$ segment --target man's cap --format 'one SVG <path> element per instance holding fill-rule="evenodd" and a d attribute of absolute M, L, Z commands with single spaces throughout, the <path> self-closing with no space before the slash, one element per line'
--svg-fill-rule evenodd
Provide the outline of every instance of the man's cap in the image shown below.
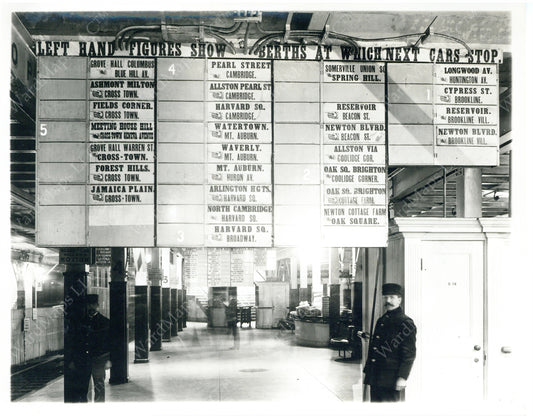
<path fill-rule="evenodd" d="M 89 304 L 93 304 L 98 303 L 98 298 L 99 300 L 98 294 L 87 294 L 86 297 L 86 303 Z"/>
<path fill-rule="evenodd" d="M 387 283 L 382 285 L 382 295 L 385 296 L 390 295 L 394 295 L 403 296 L 403 290 L 401 285 L 394 283 Z"/>

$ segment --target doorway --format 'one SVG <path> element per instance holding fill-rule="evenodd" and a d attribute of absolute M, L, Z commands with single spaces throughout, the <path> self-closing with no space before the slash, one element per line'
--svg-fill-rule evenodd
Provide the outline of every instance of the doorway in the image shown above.
<path fill-rule="evenodd" d="M 483 400 L 484 345 L 483 339 L 483 241 L 421 241 L 420 276 L 406 296 L 410 297 L 408 312 L 414 319 L 418 328 L 417 343 L 417 357 L 413 374 L 417 380 L 417 387 L 412 394 L 421 396 L 417 400 L 446 400 L 452 398 L 459 400 Z"/>

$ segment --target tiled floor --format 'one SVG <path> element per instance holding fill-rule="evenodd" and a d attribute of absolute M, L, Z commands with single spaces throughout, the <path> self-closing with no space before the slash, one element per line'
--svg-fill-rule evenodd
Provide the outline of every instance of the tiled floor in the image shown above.
<path fill-rule="evenodd" d="M 295 345 L 293 333 L 274 330 L 240 328 L 240 349 L 233 349 L 233 338 L 223 328 L 207 329 L 206 324 L 190 322 L 187 327 L 169 342 L 163 343 L 163 350 L 149 353 L 149 363 L 133 364 L 133 342 L 129 347 L 129 382 L 121 385 L 109 385 L 106 378 L 106 402 L 193 401 L 209 402 L 224 401 L 269 401 L 309 403 L 335 403 L 361 400 L 361 364 L 353 361 L 337 361 L 337 351 L 326 348 L 310 348 Z M 22 402 L 44 401 L 49 402 L 63 402 L 63 379 L 61 378 L 22 398 Z"/>

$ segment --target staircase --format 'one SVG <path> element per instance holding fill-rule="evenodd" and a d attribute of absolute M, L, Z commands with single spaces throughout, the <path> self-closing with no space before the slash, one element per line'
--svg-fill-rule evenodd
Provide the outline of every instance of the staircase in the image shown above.
<path fill-rule="evenodd" d="M 207 292 L 202 290 L 195 290 L 190 289 L 187 294 L 188 302 L 189 309 L 188 320 L 194 322 L 207 322 L 207 309 L 208 303 Z"/>

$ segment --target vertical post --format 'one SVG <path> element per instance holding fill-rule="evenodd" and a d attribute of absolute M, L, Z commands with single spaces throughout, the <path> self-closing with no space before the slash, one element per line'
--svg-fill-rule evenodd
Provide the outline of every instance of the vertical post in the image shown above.
<path fill-rule="evenodd" d="M 149 361 L 149 322 L 148 293 L 148 285 L 136 285 L 135 288 L 135 356 L 134 363 L 145 363 Z"/>
<path fill-rule="evenodd" d="M 82 323 L 85 319 L 86 315 L 86 301 L 87 275 L 84 264 L 71 264 L 66 266 L 66 271 L 63 273 L 64 277 L 64 403 L 87 402 L 87 390 L 80 379 L 80 372 L 83 366 L 87 366 L 84 345 L 84 338 L 82 332 Z"/>
<path fill-rule="evenodd" d="M 478 218 L 482 217 L 482 181 L 481 168 L 462 168 L 462 174 L 457 175 L 457 208 L 456 206 L 457 217 L 462 218 Z"/>
<path fill-rule="evenodd" d="M 149 270 L 149 278 L 151 282 L 150 293 L 150 345 L 151 343 L 150 351 L 160 351 L 161 349 L 162 336 L 161 321 L 162 317 L 161 300 L 161 294 L 162 272 L 160 262 L 159 248 L 152 248 L 151 264 Z"/>
<path fill-rule="evenodd" d="M 187 294 L 187 290 L 185 286 L 183 288 L 183 328 L 187 328 L 188 312 Z"/>
<path fill-rule="evenodd" d="M 311 267 L 312 281 L 312 288 L 311 299 L 313 302 L 316 296 L 320 296 L 322 293 L 321 270 L 321 265 L 320 263 L 321 259 L 318 255 L 317 258 L 313 259 Z M 320 307 L 320 305 L 316 305 L 314 306 Z"/>
<path fill-rule="evenodd" d="M 298 269 L 296 258 L 292 257 L 290 259 L 290 281 L 289 304 L 289 310 L 294 311 L 298 305 L 299 301 L 298 277 L 297 269 Z"/>
<path fill-rule="evenodd" d="M 161 307 L 161 286 L 152 285 L 150 289 L 150 345 L 151 343 L 150 351 L 160 351 L 162 347 L 161 344 L 162 340 L 161 321 L 162 314 Z"/>
<path fill-rule="evenodd" d="M 513 182 L 512 177 L 513 170 L 512 167 L 512 150 L 510 150 L 509 153 L 509 179 L 508 181 L 509 185 L 508 206 L 508 216 L 512 218 L 512 186 L 511 186 Z"/>
<path fill-rule="evenodd" d="M 446 167 L 443 167 L 443 217 L 446 218 L 447 216 L 447 174 Z"/>
<path fill-rule="evenodd" d="M 171 325 L 171 336 L 178 336 L 178 322 L 179 318 L 178 311 L 178 288 L 171 288 L 170 293 L 170 303 Z"/>
<path fill-rule="evenodd" d="M 171 321 L 172 317 L 171 308 L 171 291 L 170 287 L 162 287 L 161 297 L 162 317 L 162 323 L 161 321 L 162 329 L 162 341 L 167 342 L 171 342 L 171 328 L 172 324 Z"/>
<path fill-rule="evenodd" d="M 183 331 L 184 314 L 183 301 L 183 289 L 178 289 L 178 303 L 177 307 L 178 327 L 178 332 Z"/>
<path fill-rule="evenodd" d="M 308 289 L 302 287 L 302 280 L 301 276 L 303 272 L 302 271 L 302 263 L 299 258 L 298 260 L 296 269 L 297 271 L 297 279 L 298 285 L 297 283 L 298 295 L 298 302 L 305 300 L 306 295 L 305 297 L 306 291 Z"/>
<path fill-rule="evenodd" d="M 337 336 L 338 329 L 338 325 L 340 318 L 340 284 L 336 283 L 330 285 L 330 308 L 329 313 L 330 331 L 331 337 Z"/>
<path fill-rule="evenodd" d="M 110 356 L 112 365 L 110 373 L 110 384 L 122 384 L 128 382 L 128 338 L 127 315 L 127 287 L 125 263 L 125 248 L 113 247 L 111 250 L 111 271 L 110 294 Z"/>

